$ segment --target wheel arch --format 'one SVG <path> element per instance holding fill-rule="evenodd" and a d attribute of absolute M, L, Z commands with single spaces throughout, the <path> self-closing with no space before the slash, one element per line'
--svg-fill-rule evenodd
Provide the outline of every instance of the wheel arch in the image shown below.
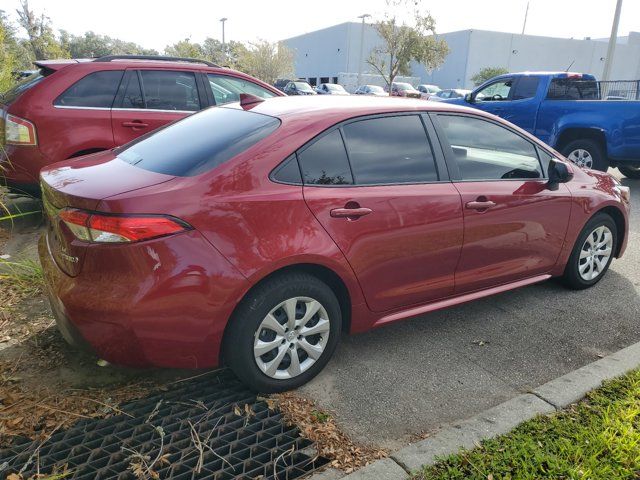
<path fill-rule="evenodd" d="M 560 151 L 572 141 L 584 139 L 588 139 L 596 141 L 600 146 L 606 159 L 607 156 L 607 142 L 605 132 L 599 128 L 589 127 L 567 127 L 560 132 L 555 143 L 555 148 Z"/>
<path fill-rule="evenodd" d="M 618 257 L 624 243 L 624 238 L 626 230 L 626 220 L 624 215 L 619 208 L 610 205 L 602 208 L 597 211 L 591 218 L 596 215 L 600 213 L 604 213 L 611 217 L 616 225 L 617 233 L 616 246 L 614 254 L 614 257 Z"/>

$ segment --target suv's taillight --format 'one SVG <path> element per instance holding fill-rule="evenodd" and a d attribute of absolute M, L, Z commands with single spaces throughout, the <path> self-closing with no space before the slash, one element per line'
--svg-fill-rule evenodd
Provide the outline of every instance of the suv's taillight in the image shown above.
<path fill-rule="evenodd" d="M 77 238 L 83 241 L 95 243 L 116 243 L 141 241 L 168 235 L 191 229 L 189 225 L 177 219 L 171 217 L 158 215 L 147 216 L 139 215 L 108 215 L 67 208 L 60 211 L 59 216 Z"/>
<path fill-rule="evenodd" d="M 37 145 L 36 130 L 34 124 L 24 119 L 8 114 L 6 117 L 4 126 L 6 143 L 9 144 L 29 146 Z"/>

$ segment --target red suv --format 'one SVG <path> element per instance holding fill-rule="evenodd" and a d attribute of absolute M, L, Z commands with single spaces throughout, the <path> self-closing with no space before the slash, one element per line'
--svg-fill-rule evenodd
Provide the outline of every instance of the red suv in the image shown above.
<path fill-rule="evenodd" d="M 279 90 L 250 76 L 205 61 L 172 57 L 140 56 L 107 56 L 92 60 L 60 60 L 35 62 L 40 70 L 0 97 L 0 142 L 4 144 L 5 155 L 0 164 L 0 175 L 12 191 L 38 194 L 38 174 L 42 167 L 62 160 L 109 149 L 128 142 L 143 134 L 209 106 L 238 101 L 242 92 L 265 98 L 284 95 Z"/>
<path fill-rule="evenodd" d="M 225 361 L 245 382 L 257 390 L 272 391 L 297 387 L 319 372 L 332 355 L 342 331 L 361 332 L 424 313 L 556 277 L 574 289 L 592 286 L 603 277 L 613 258 L 623 255 L 628 235 L 629 190 L 610 175 L 572 165 L 540 141 L 502 119 L 477 110 L 440 103 L 376 97 L 303 96 L 262 100 L 245 95 L 241 102 L 201 112 L 124 147 L 45 168 L 41 174 L 44 202 L 49 226 L 38 247 L 51 302 L 60 329 L 69 341 L 90 344 L 99 356 L 113 363 L 175 367 L 213 367 Z"/>

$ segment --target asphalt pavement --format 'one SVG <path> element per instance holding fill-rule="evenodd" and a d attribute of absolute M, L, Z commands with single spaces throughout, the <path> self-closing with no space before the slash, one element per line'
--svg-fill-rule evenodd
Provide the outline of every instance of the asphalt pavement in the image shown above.
<path fill-rule="evenodd" d="M 614 261 L 606 277 L 593 288 L 582 291 L 570 291 L 553 280 L 401 322 L 363 334 L 343 337 L 333 359 L 319 376 L 299 391 L 315 399 L 319 406 L 332 412 L 345 432 L 360 442 L 395 449 L 452 422 L 467 418 L 634 343 L 640 340 L 640 181 L 621 178 L 616 170 L 611 170 L 632 190 L 632 208 L 629 245 L 623 258 Z"/>

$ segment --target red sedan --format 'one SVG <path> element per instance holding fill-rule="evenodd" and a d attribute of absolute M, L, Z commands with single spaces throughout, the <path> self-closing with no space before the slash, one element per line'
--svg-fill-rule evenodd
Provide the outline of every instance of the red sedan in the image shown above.
<path fill-rule="evenodd" d="M 203 111 L 117 149 L 59 163 L 42 171 L 41 180 L 49 228 L 39 243 L 51 304 L 66 340 L 89 345 L 99 357 L 118 364 L 191 368 L 229 365 L 245 383 L 262 392 L 294 388 L 310 380 L 327 364 L 343 331 L 353 333 L 558 276 L 571 288 L 589 288 L 602 278 L 614 257 L 623 256 L 628 234 L 629 190 L 608 174 L 576 167 L 532 136 L 501 119 L 477 110 L 423 101 L 365 97 L 299 97 L 263 99 L 243 95 L 242 102 Z"/>

